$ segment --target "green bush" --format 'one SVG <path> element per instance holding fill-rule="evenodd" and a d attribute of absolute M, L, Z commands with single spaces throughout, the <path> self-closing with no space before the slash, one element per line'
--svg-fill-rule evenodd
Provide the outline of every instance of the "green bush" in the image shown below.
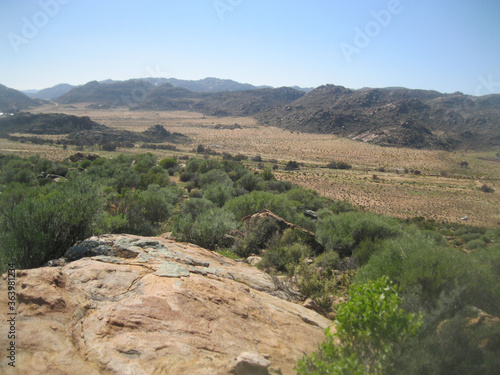
<path fill-rule="evenodd" d="M 349 212 L 336 215 L 329 215 L 319 220 L 317 227 L 316 236 L 318 242 L 322 244 L 327 251 L 337 251 L 342 257 L 351 256 L 355 248 L 362 242 L 366 240 L 375 241 L 394 237 L 400 234 L 401 230 L 398 221 L 393 218 L 374 214 L 355 212 Z"/>
<path fill-rule="evenodd" d="M 178 163 L 176 159 L 172 157 L 162 159 L 159 163 L 159 167 L 160 166 L 165 169 L 176 168 L 178 165 Z"/>
<path fill-rule="evenodd" d="M 269 210 L 280 216 L 290 222 L 294 222 L 294 217 L 296 212 L 294 202 L 291 202 L 284 196 L 261 191 L 255 191 L 248 194 L 242 195 L 231 199 L 226 202 L 225 208 L 230 211 L 235 215 L 236 220 L 241 220 L 244 216 L 252 215 L 265 209 Z"/>
<path fill-rule="evenodd" d="M 219 207 L 222 207 L 232 196 L 233 189 L 232 186 L 232 181 L 230 185 L 222 183 L 215 183 L 211 184 L 206 187 L 204 192 L 203 197 L 211 201 Z"/>
<path fill-rule="evenodd" d="M 479 239 L 481 237 L 481 233 L 468 233 L 461 235 L 461 239 L 462 239 L 464 243 L 466 243 L 470 241 Z"/>
<path fill-rule="evenodd" d="M 431 239 L 417 232 L 407 231 L 400 237 L 384 241 L 383 248 L 376 252 L 363 267 L 359 267 L 354 283 L 365 283 L 379 278 L 384 275 L 395 281 L 401 288 L 405 302 L 412 311 L 430 310 L 435 309 L 441 296 L 459 291 L 459 296 L 453 308 L 468 305 L 475 306 L 493 314 L 500 314 L 500 287 L 497 282 L 494 267 L 497 254 L 494 250 L 477 252 L 468 254 L 449 247 L 439 246 Z"/>
<path fill-rule="evenodd" d="M 63 184 L 53 185 L 28 189 L 18 185 L 13 185 L 2 193 L 0 206 L 1 246 L 0 252 L 3 266 L 12 260 L 20 268 L 39 267 L 49 260 L 61 257 L 69 247 L 91 235 L 98 226 L 104 212 L 104 204 L 102 188 L 87 178 L 81 177 Z"/>
<path fill-rule="evenodd" d="M 294 269 L 297 264 L 306 257 L 310 256 L 312 252 L 308 246 L 301 243 L 294 243 L 290 245 L 281 244 L 278 240 L 276 243 L 267 248 L 262 260 L 259 264 L 259 268 L 270 269 L 274 269 L 277 271 L 286 272 Z"/>
<path fill-rule="evenodd" d="M 215 249 L 222 241 L 225 234 L 236 228 L 236 223 L 232 214 L 233 213 L 228 212 L 221 208 L 216 207 L 201 213 L 194 222 L 192 227 L 190 236 L 187 240 L 208 249 Z"/>
<path fill-rule="evenodd" d="M 327 168 L 332 169 L 351 169 L 352 167 L 351 165 L 346 162 L 342 161 L 333 161 L 328 164 L 327 163 Z"/>
<path fill-rule="evenodd" d="M 273 237 L 279 235 L 279 227 L 274 219 L 264 217 L 264 218 L 256 220 L 255 219 L 246 223 L 245 234 L 243 238 L 238 240 L 235 246 L 234 252 L 241 257 L 247 257 L 252 254 L 260 254 L 261 250 L 266 247 Z"/>
<path fill-rule="evenodd" d="M 242 188 L 249 192 L 251 192 L 255 190 L 258 190 L 259 182 L 261 182 L 262 181 L 259 176 L 252 173 L 247 173 L 237 181 L 237 185 Z"/>
<path fill-rule="evenodd" d="M 336 333 L 332 334 L 327 328 L 325 342 L 321 344 L 318 351 L 304 358 L 298 362 L 296 370 L 300 374 L 384 374 L 391 369 L 391 364 L 397 356 L 398 350 L 406 341 L 417 333 L 421 323 L 421 316 L 407 313 L 400 308 L 401 300 L 398 294 L 398 290 L 385 276 L 377 280 L 350 288 L 350 300 L 339 308 L 336 318 Z M 339 339 L 339 345 L 335 344 L 335 339 Z"/>
<path fill-rule="evenodd" d="M 475 239 L 475 240 L 468 241 L 465 246 L 467 250 L 473 250 L 482 247 L 486 246 L 486 242 L 482 240 L 479 239 Z"/>

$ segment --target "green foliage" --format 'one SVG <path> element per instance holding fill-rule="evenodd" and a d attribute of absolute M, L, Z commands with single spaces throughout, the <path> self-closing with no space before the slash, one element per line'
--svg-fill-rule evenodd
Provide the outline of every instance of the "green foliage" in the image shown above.
<path fill-rule="evenodd" d="M 474 240 L 468 241 L 466 244 L 466 249 L 468 250 L 472 250 L 486 246 L 486 242 L 480 239 L 476 239 Z"/>
<path fill-rule="evenodd" d="M 231 184 L 217 183 L 212 183 L 206 187 L 204 192 L 203 197 L 211 201 L 219 207 L 222 207 L 232 196 L 232 180 Z"/>
<path fill-rule="evenodd" d="M 277 242 L 268 246 L 262 260 L 258 266 L 265 269 L 274 269 L 281 272 L 286 272 L 294 269 L 297 264 L 306 257 L 311 255 L 312 253 L 311 249 L 306 245 L 299 242 L 288 245 L 280 243 L 282 241 L 275 241 Z"/>
<path fill-rule="evenodd" d="M 351 169 L 352 167 L 351 165 L 346 162 L 342 161 L 333 161 L 327 164 L 327 168 L 332 169 Z"/>
<path fill-rule="evenodd" d="M 293 221 L 295 210 L 295 206 L 287 200 L 285 196 L 261 191 L 256 191 L 233 198 L 226 202 L 225 207 L 228 210 L 232 212 L 237 220 L 241 220 L 243 217 L 254 214 L 263 210 L 264 209 L 268 209 L 288 221 Z"/>
<path fill-rule="evenodd" d="M 199 215 L 193 223 L 188 240 L 188 241 L 209 249 L 215 249 L 222 241 L 225 234 L 236 228 L 236 223 L 232 214 L 221 208 L 216 207 L 203 212 Z"/>
<path fill-rule="evenodd" d="M 315 191 L 311 189 L 304 188 L 296 186 L 289 190 L 286 194 L 287 198 L 298 203 L 296 206 L 298 209 L 303 210 L 307 209 L 317 211 L 325 206 L 326 199 L 322 197 Z"/>
<path fill-rule="evenodd" d="M 176 168 L 178 165 L 178 163 L 176 159 L 172 157 L 162 159 L 159 163 L 159 166 L 165 169 Z"/>
<path fill-rule="evenodd" d="M 267 181 L 271 181 L 275 180 L 275 177 L 270 168 L 267 167 L 262 171 L 261 176 L 262 180 Z"/>
<path fill-rule="evenodd" d="M 469 304 L 494 314 L 500 314 L 500 287 L 493 267 L 498 256 L 498 251 L 490 249 L 468 254 L 451 248 L 437 245 L 434 240 L 416 232 L 407 231 L 402 236 L 385 241 L 382 248 L 373 254 L 367 263 L 359 269 L 356 276 L 355 283 L 365 283 L 371 280 L 375 280 L 385 275 L 400 285 L 407 307 L 414 311 L 435 309 L 439 300 L 440 296 L 458 291 L 459 295 L 454 308 Z"/>
<path fill-rule="evenodd" d="M 223 170 L 217 169 L 213 169 L 201 175 L 199 179 L 199 186 L 202 187 L 217 183 L 218 184 L 222 184 L 231 187 L 233 186 L 233 182 L 227 173 Z"/>
<path fill-rule="evenodd" d="M 298 374 L 383 374 L 387 372 L 398 353 L 400 347 L 409 338 L 417 333 L 421 323 L 421 316 L 407 313 L 400 308 L 401 300 L 398 296 L 398 290 L 386 276 L 380 279 L 352 287 L 350 291 L 350 300 L 339 308 L 335 322 L 337 332 L 332 334 L 327 328 L 325 342 L 321 344 L 318 351 L 300 360 L 297 365 Z"/>
<path fill-rule="evenodd" d="M 261 182 L 261 180 L 259 176 L 252 173 L 247 173 L 237 181 L 237 185 L 242 188 L 249 192 L 251 192 L 255 190 L 258 190 L 259 182 Z"/>
<path fill-rule="evenodd" d="M 234 252 L 241 257 L 247 257 L 252 254 L 260 254 L 261 250 L 266 247 L 270 240 L 275 236 L 279 235 L 279 228 L 275 220 L 267 217 L 263 217 L 265 218 L 254 220 L 247 222 L 245 230 L 245 237 L 238 240 L 235 246 Z"/>
<path fill-rule="evenodd" d="M 21 268 L 39 267 L 49 260 L 62 256 L 69 247 L 91 235 L 103 216 L 103 194 L 100 186 L 83 177 L 80 177 L 64 184 L 52 185 L 28 189 L 18 185 L 13 185 L 2 193 L 0 205 L 1 246 L 0 251 L 2 264 L 13 261 Z"/>
<path fill-rule="evenodd" d="M 397 221 L 398 220 L 388 217 L 374 214 L 355 212 L 349 212 L 336 215 L 328 215 L 318 221 L 316 236 L 318 242 L 322 244 L 327 251 L 337 251 L 342 257 L 350 256 L 358 245 L 365 240 L 375 241 L 394 237 L 402 232 Z"/>
<path fill-rule="evenodd" d="M 12 182 L 16 182 L 25 184 L 35 181 L 35 176 L 31 169 L 32 163 L 24 160 L 18 157 L 10 157 L 8 158 L 4 158 L 1 166 L 0 183 L 3 184 L 7 184 Z"/>

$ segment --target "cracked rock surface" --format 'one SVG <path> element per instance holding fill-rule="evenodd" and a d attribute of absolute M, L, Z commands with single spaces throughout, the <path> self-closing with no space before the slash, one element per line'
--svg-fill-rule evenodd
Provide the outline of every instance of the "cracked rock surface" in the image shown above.
<path fill-rule="evenodd" d="M 304 353 L 311 353 L 324 338 L 323 329 L 330 324 L 329 320 L 313 311 L 291 301 L 289 296 L 278 288 L 269 275 L 249 265 L 235 261 L 194 245 L 161 238 L 150 238 L 127 235 L 105 235 L 87 242 L 83 257 L 65 265 L 16 271 L 16 289 L 18 298 L 16 374 L 23 374 L 182 374 L 226 374 L 243 372 L 246 367 L 258 366 L 260 373 L 273 373 L 278 369 L 284 374 L 292 374 L 294 364 Z M 5 276 L 0 280 L 0 306 L 7 306 L 7 288 Z M 4 309 L 0 313 L 0 330 L 6 331 L 7 316 Z M 7 361 L 1 358 L 0 372 L 7 372 Z"/>

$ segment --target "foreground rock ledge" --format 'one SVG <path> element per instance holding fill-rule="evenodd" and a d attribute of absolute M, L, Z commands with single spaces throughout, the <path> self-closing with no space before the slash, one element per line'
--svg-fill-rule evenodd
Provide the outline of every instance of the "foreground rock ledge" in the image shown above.
<path fill-rule="evenodd" d="M 286 299 L 287 295 L 278 288 L 269 275 L 252 267 L 191 244 L 179 243 L 172 240 L 124 235 L 106 235 L 95 239 L 101 255 L 83 258 L 62 266 L 18 271 L 16 288 L 18 297 L 16 374 L 184 374 L 275 373 L 292 374 L 294 363 L 305 354 L 313 351 L 324 338 L 323 330 L 331 322 L 322 316 Z M 0 281 L 0 306 L 7 307 L 7 288 L 4 276 Z M 0 360 L 0 373 L 8 373 L 12 370 L 3 356 Z M 7 333 L 5 309 L 1 308 L 0 330 Z M 5 343 L 6 335 L 2 335 L 0 342 Z"/>

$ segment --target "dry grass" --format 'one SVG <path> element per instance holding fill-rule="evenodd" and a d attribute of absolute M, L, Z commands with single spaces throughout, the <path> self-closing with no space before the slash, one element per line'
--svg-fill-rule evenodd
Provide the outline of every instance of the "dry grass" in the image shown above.
<path fill-rule="evenodd" d="M 150 150 L 160 157 L 175 154 L 186 154 L 198 144 L 202 144 L 220 152 L 241 153 L 251 156 L 260 155 L 264 160 L 275 159 L 283 163 L 292 159 L 306 164 L 300 171 L 278 173 L 279 177 L 319 191 L 323 195 L 347 201 L 371 211 L 402 217 L 422 216 L 442 221 L 459 222 L 462 216 L 470 216 L 468 223 L 473 225 L 496 226 L 500 221 L 500 163 L 493 158 L 495 152 L 471 153 L 422 150 L 382 147 L 327 135 L 292 132 L 272 127 L 260 127 L 253 118 L 217 118 L 189 112 L 130 111 L 124 108 L 109 110 L 89 110 L 83 104 L 70 108 L 62 106 L 41 108 L 40 112 L 60 112 L 82 116 L 89 116 L 93 120 L 111 127 L 134 131 L 142 131 L 153 125 L 160 124 L 172 132 L 180 132 L 194 139 L 193 144 L 178 146 L 179 152 Z M 64 150 L 60 147 L 22 144 L 0 140 L 0 151 L 17 153 L 25 156 L 37 153 L 52 159 L 61 159 L 74 153 L 74 149 Z M 320 168 L 332 160 L 344 160 L 352 165 L 354 169 L 343 171 Z M 115 153 L 104 153 L 98 150 L 88 150 L 102 154 L 111 155 L 121 152 L 141 153 L 147 150 L 137 148 L 131 149 L 120 149 Z M 243 129 L 213 129 L 216 124 L 230 125 L 238 123 Z M 495 189 L 495 193 L 483 193 L 477 189 L 484 182 Z M 404 169 L 422 171 L 421 175 L 403 173 Z M 469 168 L 459 167 L 459 161 L 468 161 Z M 376 172 L 379 167 L 384 167 L 386 172 Z M 373 179 L 375 173 L 379 178 Z"/>

